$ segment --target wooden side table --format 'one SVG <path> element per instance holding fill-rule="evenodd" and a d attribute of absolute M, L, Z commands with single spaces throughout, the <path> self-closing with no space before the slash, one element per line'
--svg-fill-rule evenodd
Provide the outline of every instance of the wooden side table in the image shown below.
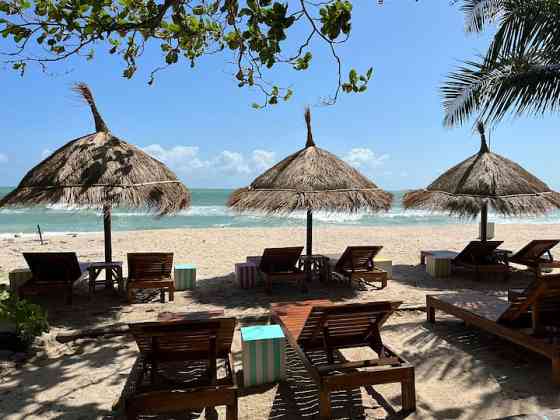
<path fill-rule="evenodd" d="M 95 292 L 96 284 L 104 284 L 107 289 L 107 287 L 114 289 L 114 279 L 116 279 L 118 286 L 118 291 L 123 294 L 124 290 L 124 283 L 122 265 L 123 267 L 123 261 L 114 261 L 112 262 L 95 262 L 87 264 L 87 268 L 89 275 L 88 283 L 89 285 L 89 296 L 90 300 Z M 102 271 L 107 269 L 110 269 L 112 274 L 110 279 L 106 279 L 102 281 L 98 281 L 97 279 Z"/>

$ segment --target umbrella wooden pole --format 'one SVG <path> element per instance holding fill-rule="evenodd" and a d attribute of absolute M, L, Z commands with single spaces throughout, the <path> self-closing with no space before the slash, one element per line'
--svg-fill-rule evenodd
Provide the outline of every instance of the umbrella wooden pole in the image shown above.
<path fill-rule="evenodd" d="M 104 205 L 103 208 L 104 232 L 105 256 L 105 262 L 109 263 L 112 262 L 112 252 L 111 229 L 111 207 L 108 205 Z M 106 283 L 112 285 L 112 271 L 110 267 L 106 267 Z"/>
<path fill-rule="evenodd" d="M 312 250 L 313 228 L 313 215 L 312 210 L 307 210 L 307 224 L 306 245 L 306 254 L 309 256 L 313 255 L 312 254 Z"/>
<path fill-rule="evenodd" d="M 486 201 L 485 200 L 482 204 L 481 211 L 481 231 L 480 235 L 481 239 L 483 242 L 487 241 L 487 228 L 488 210 L 488 206 Z"/>

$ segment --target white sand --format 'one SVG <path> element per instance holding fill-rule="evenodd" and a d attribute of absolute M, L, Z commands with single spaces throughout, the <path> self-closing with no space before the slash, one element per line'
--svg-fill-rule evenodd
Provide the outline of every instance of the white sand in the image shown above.
<path fill-rule="evenodd" d="M 39 356 L 18 368 L 8 363 L 0 366 L 0 418 L 12 419 L 87 418 L 112 417 L 111 406 L 120 396 L 137 354 L 136 348 L 129 338 L 119 337 L 76 341 L 68 345 L 54 344 L 54 334 L 78 328 L 87 328 L 155 317 L 159 311 L 194 311 L 224 308 L 226 315 L 237 316 L 242 326 L 252 323 L 255 317 L 266 317 L 270 302 L 310 298 L 327 297 L 338 301 L 401 300 L 410 305 L 424 305 L 426 293 L 444 290 L 481 289 L 493 294 L 503 294 L 508 287 L 526 284 L 530 278 L 523 273 L 516 274 L 509 282 L 487 279 L 478 283 L 468 278 L 433 279 L 417 266 L 420 249 L 443 249 L 458 250 L 476 235 L 476 225 L 431 227 L 384 227 L 320 228 L 315 231 L 314 246 L 317 253 L 331 254 L 342 252 L 347 245 L 383 244 L 382 255 L 393 260 L 394 278 L 384 290 L 330 287 L 315 283 L 306 297 L 289 285 L 276 287 L 272 298 L 259 290 L 241 290 L 236 287 L 232 274 L 234 263 L 243 261 L 247 255 L 259 255 L 265 247 L 302 245 L 306 239 L 304 229 L 194 229 L 114 233 L 114 258 L 126 260 L 126 252 L 151 251 L 173 251 L 177 262 L 192 262 L 198 267 L 198 289 L 193 292 L 178 292 L 175 303 L 127 305 L 107 292 L 100 292 L 92 303 L 82 296 L 76 297 L 74 306 L 70 308 L 53 299 L 41 302 L 48 306 L 52 329 Z M 426 325 L 423 311 L 408 311 L 395 314 L 383 330 L 384 339 L 416 366 L 418 412 L 409 418 L 446 418 L 487 419 L 560 408 L 559 390 L 552 385 L 548 360 L 442 316 L 435 326 Z M 285 384 L 244 391 L 240 403 L 240 419 L 290 419 L 310 416 L 317 413 L 317 400 L 311 384 L 298 380 L 295 372 L 291 372 Z M 82 261 L 102 260 L 103 250 L 102 235 L 50 236 L 48 245 L 41 246 L 30 238 L 1 239 L 0 268 L 4 273 L 14 268 L 25 266 L 21 251 L 76 251 Z M 400 389 L 396 384 L 337 396 L 342 403 L 335 411 L 336 418 L 398 418 Z M 516 250 L 533 238 L 560 238 L 560 225 L 499 225 L 496 238 L 505 241 L 503 247 Z M 234 348 L 238 372 L 242 367 L 238 336 Z M 289 356 L 295 367 L 299 364 L 296 357 Z M 221 419 L 224 411 L 218 410 Z"/>

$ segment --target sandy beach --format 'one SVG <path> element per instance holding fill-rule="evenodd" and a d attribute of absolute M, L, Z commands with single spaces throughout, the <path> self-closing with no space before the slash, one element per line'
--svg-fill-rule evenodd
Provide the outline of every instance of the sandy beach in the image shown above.
<path fill-rule="evenodd" d="M 25 363 L 0 362 L 0 419 L 63 419 L 117 418 L 123 414 L 115 409 L 137 358 L 137 349 L 131 338 L 125 336 L 74 341 L 63 345 L 54 340 L 56 334 L 80 329 L 122 324 L 132 321 L 154 319 L 161 310 L 178 312 L 223 309 L 228 316 L 237 316 L 240 326 L 267 321 L 269 305 L 273 302 L 330 297 L 335 302 L 352 302 L 374 300 L 400 300 L 411 310 L 397 312 L 388 322 L 382 332 L 385 341 L 415 364 L 418 411 L 407 418 L 429 419 L 434 418 L 491 419 L 560 408 L 560 396 L 550 379 L 550 369 L 548 360 L 444 316 L 433 326 L 425 323 L 425 294 L 446 291 L 481 290 L 503 297 L 509 287 L 526 285 L 531 279 L 525 272 L 516 272 L 507 283 L 495 278 L 477 282 L 467 276 L 457 276 L 447 279 L 432 279 L 419 264 L 420 249 L 440 249 L 459 250 L 477 234 L 477 225 L 317 228 L 313 246 L 318 254 L 340 254 L 347 245 L 379 244 L 384 246 L 382 255 L 393 260 L 393 278 L 386 289 L 334 287 L 313 283 L 308 294 L 303 295 L 291 285 L 279 285 L 269 297 L 262 289 L 242 290 L 236 286 L 233 273 L 234 263 L 244 261 L 247 255 L 259 255 L 265 247 L 303 245 L 306 231 L 298 228 L 187 229 L 121 232 L 113 233 L 114 260 L 126 260 L 126 252 L 155 251 L 172 251 L 176 262 L 188 262 L 197 265 L 197 290 L 176 293 L 175 303 L 160 304 L 155 300 L 130 306 L 107 291 L 99 292 L 91 303 L 78 289 L 72 308 L 56 300 L 41 301 L 49 310 L 51 332 L 39 340 L 36 355 Z M 244 390 L 240 399 L 240 419 L 285 419 L 312 418 L 319 411 L 312 383 L 299 379 L 302 367 L 294 353 L 288 351 L 289 368 L 287 381 L 277 385 Z M 25 251 L 75 251 L 82 261 L 103 260 L 103 239 L 101 234 L 48 236 L 48 245 L 41 245 L 31 237 L 1 239 L 0 268 L 3 282 L 7 282 L 7 271 L 25 266 L 21 253 Z M 336 418 L 400 419 L 400 386 L 387 385 L 340 395 L 334 412 Z M 560 238 L 560 225 L 512 225 L 496 226 L 496 239 L 505 241 L 502 248 L 517 250 L 531 239 Z M 241 347 L 238 331 L 234 345 L 237 372 L 241 371 Z M 218 408 L 218 418 L 224 418 L 224 410 Z"/>

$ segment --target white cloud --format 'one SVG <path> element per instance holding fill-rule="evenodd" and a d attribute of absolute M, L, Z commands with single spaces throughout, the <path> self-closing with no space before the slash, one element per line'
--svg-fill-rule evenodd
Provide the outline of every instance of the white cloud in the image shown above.
<path fill-rule="evenodd" d="M 242 154 L 235 152 L 224 150 L 226 151 L 221 152 L 217 158 L 212 161 L 212 166 L 217 168 L 217 169 L 229 174 L 248 174 L 252 172 L 252 171 Z"/>
<path fill-rule="evenodd" d="M 41 154 L 42 159 L 44 159 L 48 157 L 53 153 L 50 149 L 47 148 L 43 150 Z"/>
<path fill-rule="evenodd" d="M 275 154 L 274 152 L 257 149 L 252 152 L 252 160 L 254 165 L 256 169 L 261 171 L 270 168 L 275 162 Z"/>
<path fill-rule="evenodd" d="M 406 177 L 410 174 L 406 171 L 403 171 L 398 174 L 402 177 Z"/>
<path fill-rule="evenodd" d="M 357 168 L 376 168 L 383 165 L 385 161 L 389 158 L 389 155 L 387 154 L 378 155 L 369 148 L 353 148 L 343 157 L 348 163 Z"/>
<path fill-rule="evenodd" d="M 268 168 L 274 163 L 274 153 L 269 151 L 259 149 L 255 150 L 247 157 L 238 152 L 225 150 L 214 157 L 206 159 L 200 158 L 200 148 L 197 146 L 174 146 L 167 148 L 159 144 L 153 144 L 143 148 L 145 152 L 166 164 L 172 169 L 179 172 L 187 173 L 195 171 L 199 172 L 203 171 L 207 176 L 214 176 L 218 173 L 230 175 L 249 175 Z"/>
<path fill-rule="evenodd" d="M 199 147 L 195 146 L 174 146 L 168 149 L 158 144 L 153 144 L 143 148 L 146 153 L 168 165 L 173 169 L 184 172 L 188 172 L 210 166 L 210 163 L 202 160 L 198 157 Z"/>
<path fill-rule="evenodd" d="M 8 159 L 7 155 L 0 153 L 0 163 L 7 162 L 8 160 Z"/>

